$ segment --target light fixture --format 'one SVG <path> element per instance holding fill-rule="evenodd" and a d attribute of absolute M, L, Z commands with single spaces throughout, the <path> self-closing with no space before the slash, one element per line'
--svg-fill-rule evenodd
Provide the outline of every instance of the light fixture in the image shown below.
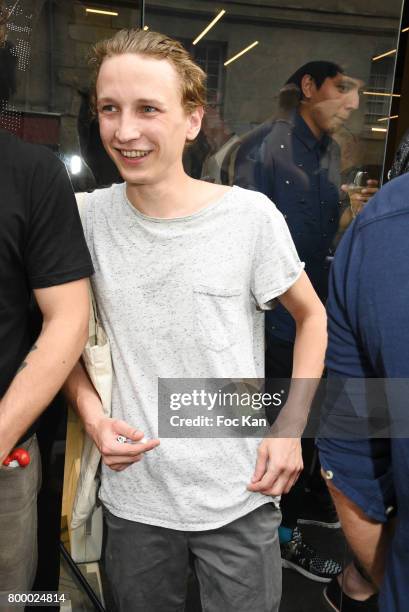
<path fill-rule="evenodd" d="M 381 122 L 390 120 L 395 119 L 399 117 L 399 115 L 393 115 L 395 116 L 391 116 L 377 119 L 378 122 Z"/>
<path fill-rule="evenodd" d="M 145 25 L 143 28 L 144 31 L 148 31 L 149 30 L 149 26 Z"/>
<path fill-rule="evenodd" d="M 254 42 L 244 49 L 228 60 L 224 63 L 224 66 L 226 66 L 234 61 L 253 48 L 260 43 L 258 42 L 260 41 L 254 41 Z"/>
<path fill-rule="evenodd" d="M 80 173 L 82 168 L 82 162 L 81 157 L 77 155 L 72 155 L 69 161 L 70 172 L 72 175 L 76 175 Z"/>
<path fill-rule="evenodd" d="M 371 131 L 376 132 L 383 132 L 383 133 L 387 132 L 387 129 L 385 128 L 372 127 L 371 130 Z"/>
<path fill-rule="evenodd" d="M 400 94 L 393 94 L 382 92 L 374 92 L 364 91 L 363 94 L 366 95 L 378 96 L 391 97 L 396 97 L 400 98 L 401 97 Z"/>
<path fill-rule="evenodd" d="M 401 32 L 404 33 L 408 31 L 409 31 L 409 27 L 407 27 L 403 29 L 402 28 Z"/>
<path fill-rule="evenodd" d="M 223 16 L 226 12 L 223 8 L 218 14 L 210 23 L 195 39 L 192 44 L 195 45 L 205 36 L 208 32 Z"/>
<path fill-rule="evenodd" d="M 392 49 L 394 50 L 391 50 L 379 55 L 372 58 L 372 61 L 376 61 L 385 57 L 396 53 L 397 49 Z"/>
<path fill-rule="evenodd" d="M 86 8 L 85 10 L 87 14 L 88 13 L 98 14 L 112 16 L 118 16 L 119 14 L 118 12 L 110 11 L 99 9 Z"/>

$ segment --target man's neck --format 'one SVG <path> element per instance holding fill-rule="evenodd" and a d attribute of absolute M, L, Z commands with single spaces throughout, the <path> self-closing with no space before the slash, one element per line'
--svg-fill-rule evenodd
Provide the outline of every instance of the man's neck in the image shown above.
<path fill-rule="evenodd" d="M 129 201 L 138 211 L 147 216 L 157 218 L 169 219 L 188 216 L 207 206 L 217 199 L 226 188 L 219 185 L 214 185 L 191 178 L 184 171 L 180 174 L 154 184 L 138 185 L 127 183 L 126 192 Z"/>
<path fill-rule="evenodd" d="M 323 134 L 322 130 L 318 127 L 310 115 L 305 107 L 301 103 L 298 109 L 300 115 L 311 131 L 317 140 L 319 140 L 322 138 Z"/>

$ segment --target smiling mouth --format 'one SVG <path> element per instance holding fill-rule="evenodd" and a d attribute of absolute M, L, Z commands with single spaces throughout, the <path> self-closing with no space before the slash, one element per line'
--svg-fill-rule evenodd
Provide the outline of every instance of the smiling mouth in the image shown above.
<path fill-rule="evenodd" d="M 148 156 L 151 151 L 149 150 L 118 150 L 119 153 L 124 157 L 128 159 L 142 158 Z"/>

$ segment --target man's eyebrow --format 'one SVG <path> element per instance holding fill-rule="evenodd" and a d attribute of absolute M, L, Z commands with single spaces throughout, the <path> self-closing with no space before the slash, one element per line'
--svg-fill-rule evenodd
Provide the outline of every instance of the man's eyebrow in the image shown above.
<path fill-rule="evenodd" d="M 159 106 L 163 107 L 166 104 L 162 101 L 157 99 L 151 98 L 140 98 L 136 100 L 135 101 L 136 104 L 146 105 Z M 108 102 L 114 104 L 116 103 L 115 98 L 108 96 L 102 96 L 97 98 L 97 102 L 100 103 L 106 103 Z"/>
<path fill-rule="evenodd" d="M 106 96 L 97 96 L 97 103 L 104 103 L 109 102 L 113 103 L 114 101 L 114 99 L 110 97 Z"/>
<path fill-rule="evenodd" d="M 164 102 L 157 99 L 149 98 L 140 98 L 139 100 L 138 98 L 138 103 L 141 104 L 157 106 L 164 106 Z"/>
<path fill-rule="evenodd" d="M 363 87 L 363 83 L 361 80 L 346 76 L 342 76 L 341 80 L 339 81 L 344 85 L 348 85 L 352 87 L 358 88 Z"/>

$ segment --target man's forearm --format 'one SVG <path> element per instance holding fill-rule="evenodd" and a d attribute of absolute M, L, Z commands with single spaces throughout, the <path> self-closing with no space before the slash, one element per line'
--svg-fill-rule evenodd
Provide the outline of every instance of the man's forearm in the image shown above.
<path fill-rule="evenodd" d="M 69 403 L 76 411 L 83 421 L 86 430 L 91 436 L 98 422 L 104 415 L 101 399 L 88 376 L 80 360 L 73 368 L 64 385 L 63 390 Z"/>
<path fill-rule="evenodd" d="M 321 378 L 324 366 L 324 359 L 327 339 L 325 314 L 321 316 L 317 314 L 309 316 L 297 323 L 297 331 L 294 349 L 292 379 L 287 401 L 273 425 L 273 433 L 295 438 L 301 436 L 307 422 L 312 402 Z"/>
<path fill-rule="evenodd" d="M 327 342 L 326 321 L 325 311 L 323 307 L 322 314 L 313 314 L 298 322 L 296 328 L 296 336 L 294 348 L 292 378 L 320 379 L 324 368 L 324 359 Z"/>
<path fill-rule="evenodd" d="M 19 439 L 47 406 L 56 394 L 81 354 L 88 336 L 88 330 L 87 323 L 83 317 L 69 317 L 65 314 L 45 321 L 41 333 L 17 372 L 6 393 L 0 401 L 0 463 Z"/>

